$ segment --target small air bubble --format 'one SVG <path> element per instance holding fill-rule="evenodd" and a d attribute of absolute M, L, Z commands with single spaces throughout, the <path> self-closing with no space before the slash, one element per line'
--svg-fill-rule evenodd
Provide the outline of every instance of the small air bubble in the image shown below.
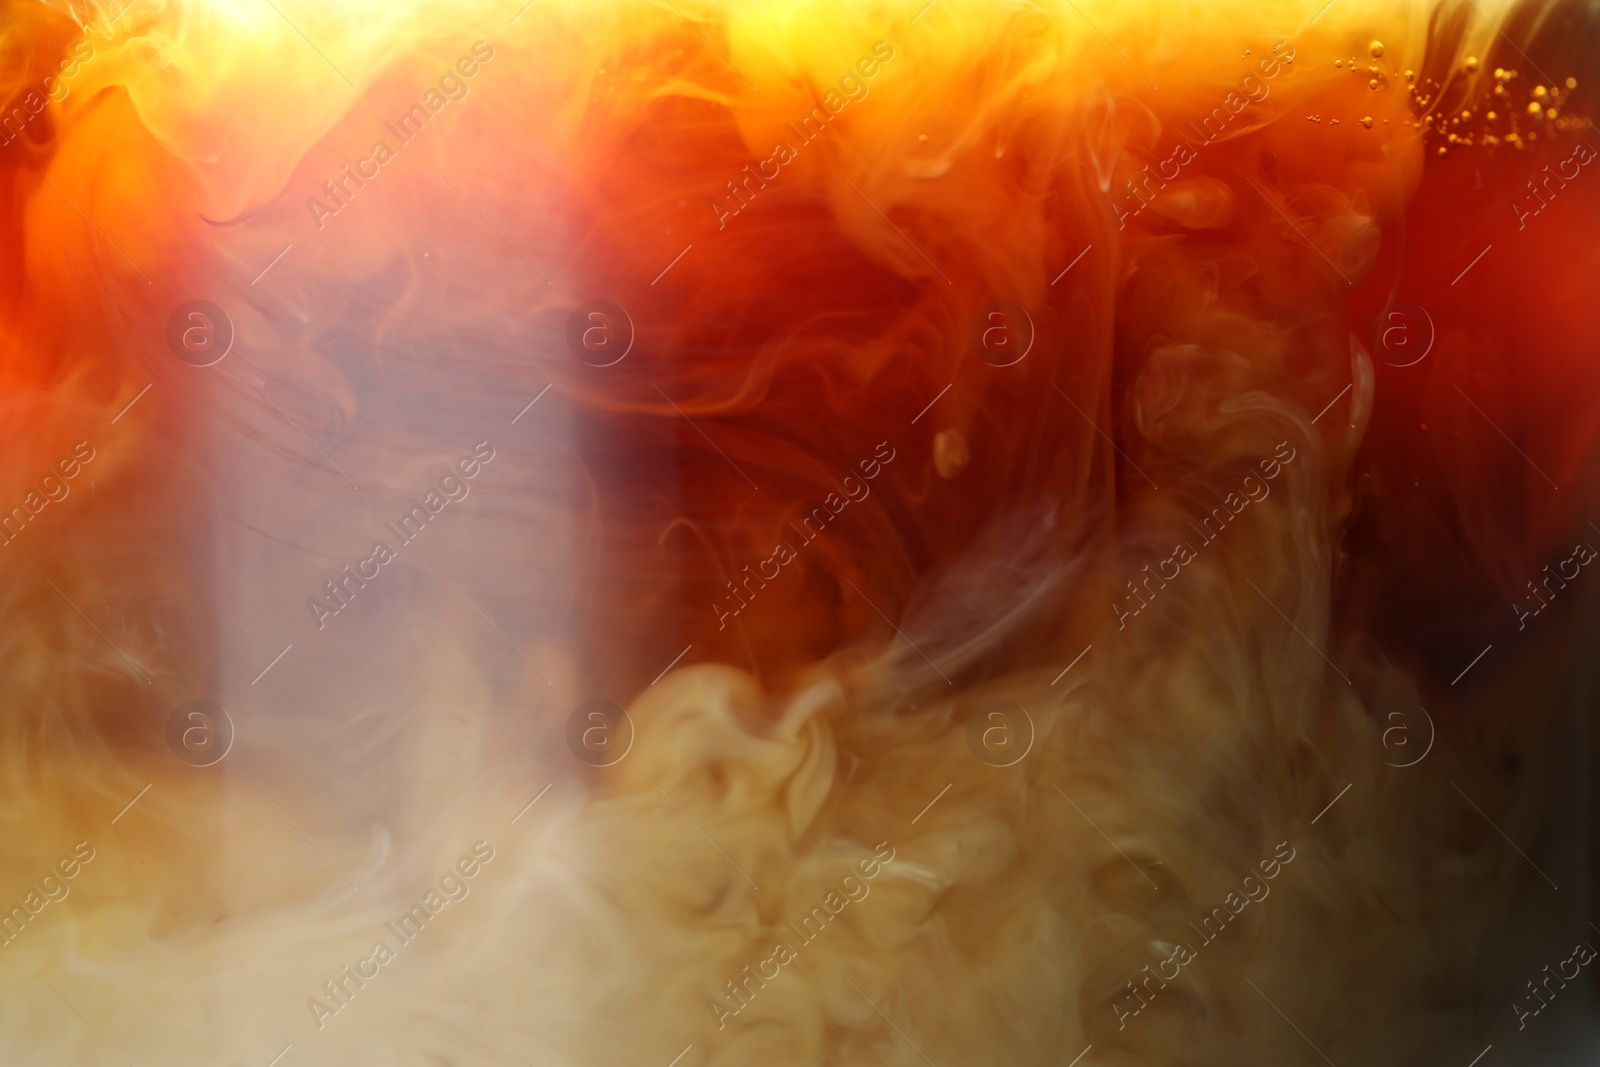
<path fill-rule="evenodd" d="M 1530 116 L 1537 117 L 1541 115 L 1543 110 L 1540 104 L 1536 102 L 1531 102 L 1527 108 L 1527 112 Z"/>
<path fill-rule="evenodd" d="M 1465 69 L 1470 73 L 1476 73 L 1479 69 L 1479 59 L 1475 56 L 1469 56 L 1465 62 Z"/>
<path fill-rule="evenodd" d="M 1374 121 L 1371 116 L 1366 116 L 1361 119 L 1361 123 L 1364 127 L 1369 129 L 1373 127 Z"/>
<path fill-rule="evenodd" d="M 1374 78 L 1369 81 L 1369 88 L 1376 91 L 1379 87 L 1379 79 Z"/>
<path fill-rule="evenodd" d="M 1369 48 L 1370 54 L 1375 58 L 1383 57 L 1384 52 L 1384 46 L 1382 42 L 1378 40 L 1373 40 Z"/>
<path fill-rule="evenodd" d="M 1570 90 L 1577 88 L 1577 83 L 1576 79 L 1572 77 L 1568 77 L 1565 81 L 1565 87 Z"/>
<path fill-rule="evenodd" d="M 1541 85 L 1535 87 L 1531 94 L 1536 98 L 1543 99 L 1548 95 L 1545 87 Z"/>
<path fill-rule="evenodd" d="M 926 144 L 929 140 L 929 135 L 925 133 L 920 133 L 917 138 L 917 142 L 920 144 Z"/>
<path fill-rule="evenodd" d="M 1409 69 L 1404 72 L 1404 76 L 1407 81 L 1415 81 L 1415 72 Z"/>
<path fill-rule="evenodd" d="M 1334 66 L 1337 68 L 1342 69 L 1343 65 L 1343 61 L 1338 59 L 1334 60 Z"/>

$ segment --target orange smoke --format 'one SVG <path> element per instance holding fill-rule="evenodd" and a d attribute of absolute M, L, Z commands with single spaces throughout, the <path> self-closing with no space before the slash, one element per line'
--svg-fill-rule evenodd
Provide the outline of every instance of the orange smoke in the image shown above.
<path fill-rule="evenodd" d="M 4 773 L 0 1044 L 18 1059 L 80 1063 L 1241 1063 L 1318 1055 L 1332 1063 L 1546 1061 L 1577 1041 L 1529 976 L 1586 937 L 1590 736 L 1583 643 L 1593 612 L 1600 195 L 1594 16 L 1576 3 L 1141 3 L 521 2 L 0 4 L 0 382 L 3 388 Z"/>

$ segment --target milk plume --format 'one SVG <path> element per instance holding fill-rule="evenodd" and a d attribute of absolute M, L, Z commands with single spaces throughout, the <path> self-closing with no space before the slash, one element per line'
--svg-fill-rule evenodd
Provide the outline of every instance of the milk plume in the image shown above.
<path fill-rule="evenodd" d="M 1553 118 L 1510 117 L 1546 69 L 1567 113 L 1585 114 L 1593 18 L 1574 5 L 1231 2 L 831 3 L 476 2 L 58 5 L 2 3 L 3 84 L 19 102 L 87 33 L 94 56 L 1 153 L 0 498 L 16 497 L 82 439 L 96 460 L 0 557 L 3 866 L 17 892 L 84 838 L 97 858 L 0 959 L 0 1046 L 19 1062 L 233 1064 L 452 1063 L 689 1064 L 1069 1064 L 1272 1062 L 1310 1055 L 1299 1029 L 1338 1064 L 1474 1055 L 1527 972 L 1517 943 L 1571 919 L 1495 827 L 1536 855 L 1565 839 L 1559 776 L 1581 595 L 1513 642 L 1505 609 L 1539 566 L 1581 540 L 1593 460 L 1591 265 L 1578 251 L 1600 196 L 1580 178 L 1547 207 L 1572 221 L 1460 245 L 1474 180 L 1508 196 L 1577 135 Z M 478 439 L 502 456 L 448 518 L 320 630 L 307 596 Z M 320 1029 L 304 1002 L 479 838 L 495 842 L 494 870 Z M 479 39 L 496 59 L 328 223 L 305 202 Z M 706 207 L 883 41 L 895 58 L 728 223 Z M 883 441 L 899 456 L 736 617 L 711 607 Z M 1270 889 L 1151 998 L 1129 986 L 1283 841 L 1296 851 Z M 1284 447 L 1296 457 L 1123 626 L 1111 604 Z M 169 709 L 198 694 L 231 709 L 236 748 L 205 773 L 172 758 L 163 736 Z M 228 307 L 238 340 L 211 374 L 174 360 L 162 337 L 170 309 L 200 297 Z M 1430 359 L 1402 380 L 1374 352 L 1370 320 L 1402 286 L 1438 323 Z M 625 704 L 637 735 L 624 759 L 599 769 L 574 762 L 561 741 L 570 709 L 599 696 Z M 603 376 L 561 345 L 567 311 L 599 296 L 626 308 L 639 339 Z M 1015 366 L 989 367 L 967 347 L 972 309 L 997 298 L 1030 309 L 1039 339 Z M 995 699 L 1027 710 L 1029 755 L 1004 769 L 974 757 L 966 720 Z M 831 922 L 753 996 L 728 990 L 820 904 Z M 1431 713 L 1427 758 L 1397 770 L 1389 714 Z M 892 850 L 862 903 L 825 902 L 879 845 Z M 1453 115 L 1495 109 L 1497 143 L 1450 141 Z M 1531 301 L 1516 263 L 1570 264 Z M 935 437 L 963 442 L 962 461 L 934 466 Z"/>

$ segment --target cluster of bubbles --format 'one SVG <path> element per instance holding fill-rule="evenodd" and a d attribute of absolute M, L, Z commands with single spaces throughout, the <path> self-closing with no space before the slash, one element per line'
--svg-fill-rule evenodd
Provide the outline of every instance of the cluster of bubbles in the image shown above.
<path fill-rule="evenodd" d="M 1568 76 L 1561 84 L 1536 84 L 1524 90 L 1518 70 L 1495 68 L 1492 73 L 1494 83 L 1484 105 L 1445 109 L 1441 101 L 1445 86 L 1436 80 L 1425 78 L 1420 84 L 1415 70 L 1405 69 L 1402 75 L 1418 115 L 1412 126 L 1444 141 L 1436 147 L 1438 156 L 1447 155 L 1451 146 L 1508 146 L 1519 149 L 1537 138 L 1542 129 L 1547 133 L 1579 129 L 1587 123 L 1563 113 L 1563 99 L 1578 87 L 1576 79 Z M 1370 62 L 1353 57 L 1333 60 L 1334 68 L 1368 80 L 1368 88 L 1377 92 L 1388 82 L 1390 74 L 1377 63 L 1385 54 L 1384 42 L 1374 39 L 1368 47 Z M 1476 80 L 1483 67 L 1478 56 L 1466 56 L 1455 72 Z M 1363 128 L 1372 129 L 1376 121 L 1370 114 L 1357 120 Z M 1307 115 L 1308 121 L 1321 124 L 1322 115 Z M 1329 118 L 1329 125 L 1340 125 L 1340 118 Z"/>

